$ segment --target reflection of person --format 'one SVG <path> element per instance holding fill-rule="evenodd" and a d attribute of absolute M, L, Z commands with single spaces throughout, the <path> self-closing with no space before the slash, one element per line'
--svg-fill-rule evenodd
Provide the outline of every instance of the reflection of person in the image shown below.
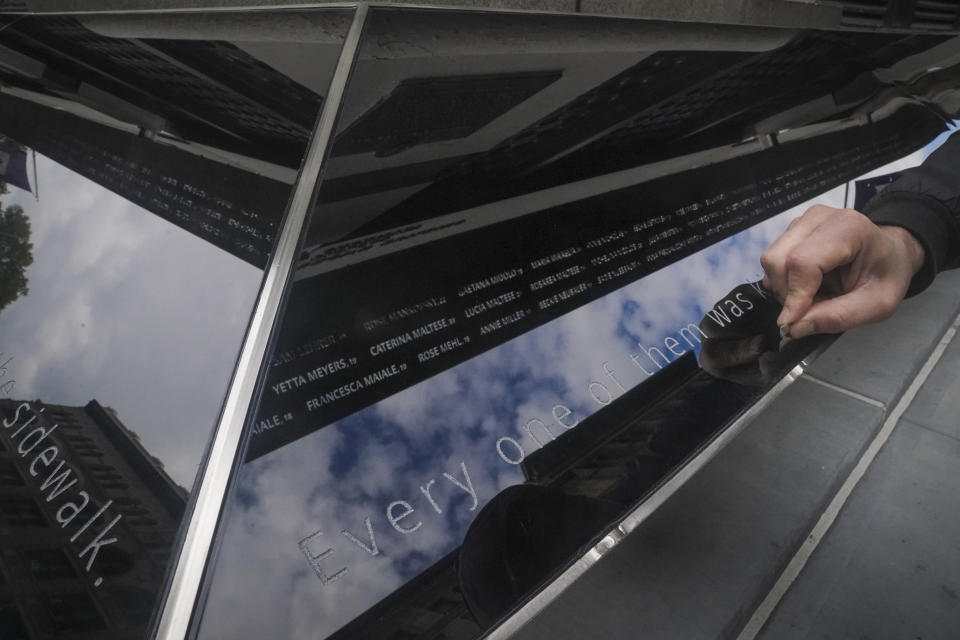
<path fill-rule="evenodd" d="M 763 386 L 777 379 L 806 354 L 819 339 L 814 337 L 796 340 L 785 340 L 779 334 L 776 321 L 783 308 L 760 283 L 748 283 L 736 287 L 714 305 L 701 320 L 699 328 L 703 336 L 699 365 L 712 376 L 747 386 Z M 740 305 L 740 314 L 728 313 L 730 301 L 736 300 Z"/>
<path fill-rule="evenodd" d="M 939 270 L 960 265 L 960 235 L 957 222 L 960 217 L 960 135 L 954 135 L 920 166 L 907 171 L 864 206 L 864 212 L 815 205 L 790 224 L 786 232 L 764 252 L 761 261 L 765 274 L 764 285 L 782 301 L 784 306 L 777 320 L 782 335 L 796 339 L 816 333 L 838 333 L 858 325 L 881 320 L 892 315 L 903 298 L 920 292 L 930 284 Z"/>
<path fill-rule="evenodd" d="M 488 627 L 508 612 L 536 587 L 578 555 L 578 550 L 600 531 L 612 524 L 622 509 L 617 503 L 578 495 L 571 495 L 556 487 L 523 484 L 509 487 L 498 493 L 480 512 L 471 524 L 458 553 L 458 577 L 461 592 L 470 611 L 481 626 Z"/>

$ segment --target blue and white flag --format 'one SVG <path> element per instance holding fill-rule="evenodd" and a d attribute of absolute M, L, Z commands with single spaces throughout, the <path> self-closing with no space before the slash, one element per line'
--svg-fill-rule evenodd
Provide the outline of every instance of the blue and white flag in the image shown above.
<path fill-rule="evenodd" d="M 27 157 L 26 151 L 20 149 L 15 147 L 4 145 L 0 145 L 0 181 L 4 182 L 30 192 L 32 192 L 26 169 Z"/>

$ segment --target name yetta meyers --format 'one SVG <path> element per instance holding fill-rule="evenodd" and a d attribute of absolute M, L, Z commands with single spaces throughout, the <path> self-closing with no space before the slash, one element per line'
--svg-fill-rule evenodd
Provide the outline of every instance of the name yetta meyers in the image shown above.
<path fill-rule="evenodd" d="M 46 426 L 38 422 L 46 407 L 35 410 L 29 402 L 22 402 L 16 407 L 12 416 L 2 421 L 3 432 L 15 448 L 15 453 L 25 460 L 29 459 L 28 472 L 38 486 L 45 502 L 50 503 L 62 496 L 66 499 L 56 511 L 55 518 L 61 529 L 73 530 L 70 542 L 77 542 L 86 531 L 108 510 L 113 501 L 108 499 L 98 510 L 92 504 L 88 510 L 91 500 L 89 493 L 80 489 L 79 481 L 74 471 L 60 456 L 60 449 L 46 439 L 60 427 L 59 423 Z M 104 524 L 77 555 L 81 560 L 86 558 L 85 569 L 89 574 L 101 548 L 118 542 L 116 537 L 106 537 L 123 516 L 119 514 Z M 0 379 L 7 374 L 6 366 L 13 359 L 9 359 L 0 366 Z M 9 380 L 2 388 L 6 396 L 13 387 L 14 380 Z M 102 584 L 102 577 L 97 577 L 93 584 L 98 587 Z"/>
<path fill-rule="evenodd" d="M 348 573 L 349 567 L 336 563 L 334 547 L 324 541 L 322 528 L 301 539 L 298 546 L 321 583 L 327 585 L 341 578 Z M 427 513 L 444 514 L 435 494 L 463 491 L 470 497 L 468 511 L 475 511 L 480 503 L 465 462 L 461 461 L 456 472 L 460 477 L 444 472 L 440 483 L 433 477 L 417 488 L 428 503 Z M 385 511 L 386 520 L 393 529 L 404 535 L 412 534 L 422 527 L 425 522 L 415 516 L 417 510 L 409 500 L 395 500 L 388 504 Z M 733 299 L 723 299 L 706 314 L 712 321 L 722 327 L 732 321 L 730 316 L 739 317 L 754 309 L 754 304 L 740 293 Z M 661 349 L 638 344 L 641 353 L 630 353 L 630 359 L 647 377 L 654 374 L 672 361 Z M 666 350 L 678 358 L 688 351 L 683 344 L 692 349 L 705 335 L 696 324 L 690 323 L 675 332 L 684 342 L 671 335 L 662 340 Z M 377 542 L 377 536 L 371 517 L 367 516 L 363 521 L 363 528 L 358 535 L 345 528 L 340 531 L 341 536 L 371 556 L 379 556 L 381 552 Z M 520 441 L 507 435 L 496 440 L 496 448 L 499 458 L 511 465 L 521 465 L 527 453 Z M 539 448 L 546 445 L 541 436 L 546 435 L 551 441 L 556 438 L 548 423 L 534 417 L 521 427 Z M 564 430 L 575 428 L 579 423 L 572 410 L 562 404 L 552 406 L 552 420 Z M 588 390 L 592 398 L 601 406 L 609 405 L 615 398 L 605 383 L 594 380 L 589 383 Z M 602 364 L 603 373 L 622 392 L 627 392 L 605 360 Z M 757 285 L 750 284 L 764 299 L 767 293 Z"/>

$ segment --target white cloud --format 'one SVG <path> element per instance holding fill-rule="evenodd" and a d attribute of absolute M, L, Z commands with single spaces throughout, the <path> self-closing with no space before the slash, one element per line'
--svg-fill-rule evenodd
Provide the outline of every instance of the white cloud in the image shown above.
<path fill-rule="evenodd" d="M 226 555 L 220 560 L 204 619 L 204 637 L 229 638 L 240 634 L 323 638 L 377 602 L 409 578 L 398 571 L 397 562 L 423 554 L 431 564 L 458 545 L 474 516 L 465 493 L 441 476 L 445 472 L 460 478 L 459 463 L 464 462 L 482 506 L 505 487 L 524 481 L 520 469 L 501 460 L 494 446 L 500 436 L 514 437 L 530 454 L 539 447 L 522 426 L 537 418 L 558 434 L 566 431 L 553 420 L 552 407 L 559 403 L 575 411 L 572 417 L 581 420 L 602 406 L 588 392 L 591 381 L 601 381 L 616 397 L 622 393 L 601 369 L 605 361 L 627 388 L 647 378 L 628 358 L 637 347 L 618 329 L 622 323 L 649 345 L 659 344 L 680 327 L 699 323 L 702 313 L 734 286 L 760 277 L 759 254 L 807 207 L 803 204 L 627 286 L 250 463 L 244 470 L 244 501 L 255 497 L 256 508 L 236 507 L 223 544 Z M 318 529 L 334 551 L 326 565 L 331 571 L 346 565 L 349 573 L 332 584 L 322 585 L 297 548 L 298 539 Z M 404 536 L 389 525 L 384 509 L 393 500 L 406 500 L 416 509 L 405 523 L 423 522 L 418 530 Z M 371 557 L 338 533 L 343 527 L 362 538 L 364 518 L 369 516 L 382 556 Z M 432 495 L 445 513 L 438 515 L 418 488 L 434 478 Z M 816 200 L 842 206 L 842 186 Z M 251 603 L 249 585 L 256 583 L 258 597 Z M 639 311 L 627 318 L 622 309 L 632 305 Z M 547 439 L 538 423 L 532 429 L 545 443 Z M 240 607 L 247 611 L 243 617 L 229 615 Z M 258 633 L 249 633 L 252 619 Z"/>
<path fill-rule="evenodd" d="M 44 157 L 37 156 L 41 199 L 37 203 L 31 195 L 17 190 L 4 197 L 5 204 L 20 203 L 31 220 L 35 262 L 28 270 L 30 293 L 0 312 L 2 350 L 16 356 L 11 370 L 18 380 L 14 396 L 80 406 L 93 398 L 116 409 L 125 425 L 137 432 L 146 448 L 164 462 L 169 473 L 182 485 L 190 487 L 219 408 L 259 284 L 260 271 Z"/>

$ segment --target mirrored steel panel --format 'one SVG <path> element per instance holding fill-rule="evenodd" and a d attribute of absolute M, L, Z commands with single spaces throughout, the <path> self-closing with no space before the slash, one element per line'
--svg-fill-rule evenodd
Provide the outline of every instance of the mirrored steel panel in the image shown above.
<path fill-rule="evenodd" d="M 957 71 L 935 64 L 957 47 L 943 37 L 788 31 L 592 18 L 374 8 L 370 14 L 345 98 L 256 414 L 248 425 L 244 462 L 228 502 L 196 636 L 203 638 L 469 639 L 485 634 L 570 565 L 782 378 L 820 339 L 782 342 L 775 324 L 780 305 L 760 284 L 759 255 L 810 202 L 845 205 L 849 180 L 922 149 L 944 130 Z"/>
<path fill-rule="evenodd" d="M 178 549 L 178 531 L 189 510 L 190 493 L 212 434 L 282 218 L 352 15 L 344 11 L 6 17 L 0 29 L 0 459 L 0 636 L 6 640 L 61 638 L 144 638 L 165 587 L 165 576 Z"/>

